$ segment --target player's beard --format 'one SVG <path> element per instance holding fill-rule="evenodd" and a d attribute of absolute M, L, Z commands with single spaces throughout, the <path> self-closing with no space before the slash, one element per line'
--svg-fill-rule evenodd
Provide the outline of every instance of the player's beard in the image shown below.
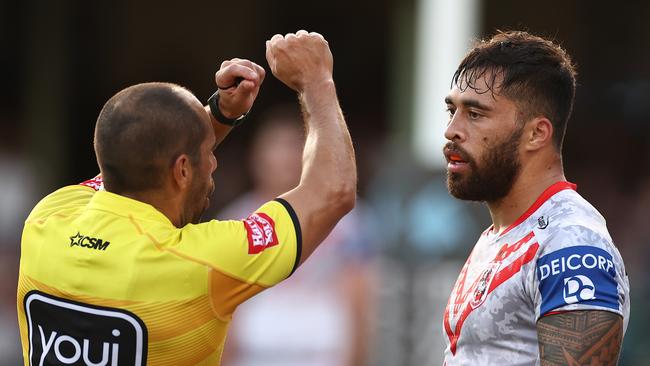
<path fill-rule="evenodd" d="M 449 193 L 458 199 L 476 201 L 494 202 L 504 197 L 509 193 L 521 169 L 518 151 L 523 130 L 523 126 L 516 130 L 501 143 L 497 143 L 489 147 L 484 153 L 479 165 L 476 160 L 453 142 L 447 144 L 446 148 L 459 153 L 468 164 L 470 168 L 466 174 L 447 172 L 447 182 Z"/>

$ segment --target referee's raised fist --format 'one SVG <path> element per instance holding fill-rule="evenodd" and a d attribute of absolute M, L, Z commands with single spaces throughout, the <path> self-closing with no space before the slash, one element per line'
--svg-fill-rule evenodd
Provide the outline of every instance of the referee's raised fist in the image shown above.
<path fill-rule="evenodd" d="M 289 33 L 284 36 L 277 34 L 266 42 L 266 58 L 273 75 L 292 89 L 298 92 L 302 92 L 306 89 L 317 88 L 324 83 L 332 81 L 333 59 L 328 42 L 318 33 L 301 30 L 295 33 Z"/>

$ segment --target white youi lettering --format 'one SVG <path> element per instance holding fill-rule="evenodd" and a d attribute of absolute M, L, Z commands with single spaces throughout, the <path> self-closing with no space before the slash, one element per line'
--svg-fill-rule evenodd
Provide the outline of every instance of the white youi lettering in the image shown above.
<path fill-rule="evenodd" d="M 73 364 L 82 359 L 86 366 L 107 366 L 110 359 L 111 366 L 118 366 L 119 348 L 119 343 L 102 342 L 102 359 L 98 362 L 91 361 L 89 355 L 91 347 L 96 347 L 91 345 L 88 339 L 82 339 L 81 343 L 76 339 L 68 335 L 61 335 L 55 331 L 50 332 L 49 337 L 46 339 L 45 333 L 40 325 L 38 325 L 43 350 L 39 362 L 39 366 L 43 366 L 45 358 L 52 350 L 57 360 L 64 364 Z M 64 354 L 61 349 L 64 343 L 70 344 L 75 351 L 70 355 L 68 346 L 66 350 L 68 354 Z M 119 330 L 114 329 L 111 334 L 117 338 L 120 334 Z"/>
<path fill-rule="evenodd" d="M 563 273 L 568 270 L 577 270 L 583 267 L 589 269 L 597 268 L 604 271 L 609 272 L 614 267 L 613 262 L 605 257 L 588 253 L 583 255 L 577 254 L 573 254 L 567 257 L 561 257 L 553 260 L 548 263 L 539 266 L 540 276 L 540 281 L 545 279 L 550 275 L 557 275 Z"/>

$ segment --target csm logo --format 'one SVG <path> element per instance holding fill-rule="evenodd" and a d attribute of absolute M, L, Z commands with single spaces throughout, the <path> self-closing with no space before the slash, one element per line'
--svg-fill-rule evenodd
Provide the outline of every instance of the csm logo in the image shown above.
<path fill-rule="evenodd" d="M 92 306 L 54 297 L 37 291 L 31 291 L 26 296 L 24 302 L 28 326 L 29 350 L 29 364 L 35 366 L 58 366 L 62 365 L 87 366 L 112 366 L 127 365 L 142 366 L 146 365 L 147 342 L 147 331 L 142 321 L 132 313 L 119 309 Z"/>
<path fill-rule="evenodd" d="M 594 284 L 587 276 L 581 275 L 578 275 L 564 279 L 564 285 L 563 296 L 566 303 L 571 304 L 595 299 L 595 294 L 596 290 Z"/>
<path fill-rule="evenodd" d="M 105 241 L 101 239 L 82 235 L 78 231 L 77 234 L 70 237 L 70 247 L 77 246 L 92 249 L 101 250 L 105 250 L 110 245 L 110 241 Z"/>

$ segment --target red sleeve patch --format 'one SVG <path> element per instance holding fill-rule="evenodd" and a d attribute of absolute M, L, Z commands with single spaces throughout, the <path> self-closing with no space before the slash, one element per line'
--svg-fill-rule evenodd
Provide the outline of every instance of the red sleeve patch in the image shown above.
<path fill-rule="evenodd" d="M 96 191 L 103 189 L 103 181 L 101 175 L 97 175 L 97 176 L 89 180 L 87 180 L 78 184 L 89 187 L 95 190 Z"/>
<path fill-rule="evenodd" d="M 243 220 L 244 226 L 246 228 L 249 246 L 249 254 L 257 254 L 263 251 L 267 248 L 278 245 L 279 243 L 275 230 L 275 223 L 269 216 L 263 213 L 255 213 Z"/>

